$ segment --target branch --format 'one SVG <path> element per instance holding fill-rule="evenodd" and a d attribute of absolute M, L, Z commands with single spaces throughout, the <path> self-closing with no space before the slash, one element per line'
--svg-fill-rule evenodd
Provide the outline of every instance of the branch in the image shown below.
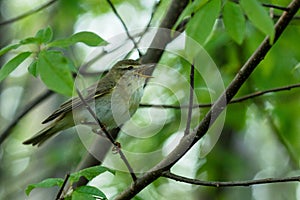
<path fill-rule="evenodd" d="M 8 20 L 1 22 L 0 21 L 0 26 L 3 25 L 5 25 L 16 22 L 17 21 L 27 17 L 40 11 L 48 7 L 57 1 L 59 0 L 50 0 L 50 1 L 42 5 L 41 6 L 29 11 L 22 14 L 18 16 Z"/>
<path fill-rule="evenodd" d="M 155 13 L 156 12 L 158 8 L 161 3 L 161 1 L 157 1 L 159 2 L 156 2 L 152 10 L 149 22 L 148 23 L 144 30 L 141 34 L 141 36 L 138 40 L 137 43 L 139 44 L 141 41 L 144 35 L 148 30 L 149 29 Z"/>
<path fill-rule="evenodd" d="M 280 15 L 275 14 L 274 13 L 273 18 L 276 19 L 280 18 Z M 294 15 L 293 20 L 300 20 L 300 16 L 295 16 Z"/>
<path fill-rule="evenodd" d="M 132 178 L 134 182 L 137 178 L 133 170 L 126 157 L 122 151 L 119 143 L 115 141 L 114 137 L 108 132 L 105 126 L 100 120 L 95 113 L 87 103 L 81 93 L 78 89 L 77 87 L 76 90 L 76 91 L 83 104 L 92 116 L 97 123 L 97 124 L 106 136 L 114 146 L 114 150 L 116 150 L 119 154 L 121 158 L 125 164 L 129 171 L 132 177 Z"/>
<path fill-rule="evenodd" d="M 284 91 L 287 90 L 291 90 L 291 89 L 300 87 L 300 83 L 296 83 L 298 84 L 287 85 L 289 86 L 284 86 L 276 88 L 268 89 L 269 90 L 258 91 L 248 95 L 242 96 L 244 97 L 237 98 L 231 101 L 230 103 L 236 103 L 240 102 L 253 98 L 269 93 L 274 92 Z"/>
<path fill-rule="evenodd" d="M 8 126 L 3 132 L 0 136 L 0 146 L 4 141 L 12 132 L 12 130 L 23 117 L 32 109 L 39 104 L 45 99 L 49 97 L 49 96 L 53 94 L 53 92 L 51 91 L 46 91 L 46 92 L 42 94 L 32 101 L 25 106 L 24 107 L 23 111 L 20 112 Z"/>
<path fill-rule="evenodd" d="M 131 199 L 138 193 L 163 174 L 163 172 L 168 170 L 184 155 L 188 152 L 191 147 L 205 135 L 209 128 L 215 121 L 241 87 L 268 52 L 271 48 L 269 36 L 266 37 L 258 48 L 248 60 L 241 69 L 222 95 L 218 99 L 204 118 L 192 133 L 184 137 L 171 153 L 164 159 L 141 177 L 133 184 L 116 197 L 115 199 L 119 200 L 124 199 Z M 292 19 L 298 10 L 300 6 L 300 0 L 293 0 L 288 7 L 289 8 L 288 12 L 284 12 L 281 17 L 278 21 L 275 26 L 275 33 L 274 44 L 277 40 Z"/>
<path fill-rule="evenodd" d="M 288 90 L 290 90 L 294 88 L 298 88 L 300 87 L 300 83 L 296 84 L 294 84 L 286 86 L 269 89 L 268 90 L 258 91 L 244 96 L 239 98 L 234 99 L 229 102 L 229 104 L 239 103 L 245 101 L 249 99 L 255 98 L 259 96 L 261 96 L 268 93 L 277 92 Z M 178 109 L 189 108 L 189 105 L 183 105 L 179 106 L 173 105 L 167 105 L 159 104 L 161 105 L 155 104 L 157 105 L 147 104 L 140 104 L 140 107 L 148 107 L 159 108 L 163 108 Z M 206 104 L 201 104 L 193 105 L 193 108 L 205 108 L 210 107 L 215 103 L 204 103 Z"/>
<path fill-rule="evenodd" d="M 129 39 L 133 42 L 134 46 L 137 50 L 139 54 L 140 58 L 142 55 L 135 40 L 134 39 L 130 34 L 128 29 L 125 23 L 117 11 L 115 7 L 111 1 L 110 0 L 106 0 L 107 2 L 110 6 L 115 14 L 122 24 L 124 28 Z"/>
<path fill-rule="evenodd" d="M 194 64 L 191 65 L 190 78 L 190 90 L 189 103 L 188 112 L 187 123 L 186 128 L 184 132 L 184 135 L 188 135 L 190 131 L 189 132 L 190 128 L 192 113 L 193 106 L 194 90 Z"/>
<path fill-rule="evenodd" d="M 66 183 L 67 183 L 70 176 L 70 173 L 67 173 L 65 177 L 64 181 L 61 187 L 60 188 L 60 189 L 57 194 L 56 197 L 56 199 L 54 200 L 58 200 L 63 199 L 61 197 L 64 190 L 65 185 L 66 187 Z"/>
<path fill-rule="evenodd" d="M 167 44 L 172 41 L 171 32 L 165 30 L 171 30 L 174 25 L 178 19 L 180 15 L 185 8 L 189 2 L 189 0 L 172 0 L 169 7 L 167 12 L 166 15 L 162 21 L 156 34 L 152 42 L 151 43 L 150 47 L 144 56 L 142 57 L 141 62 L 145 64 L 146 63 L 157 63 L 160 59 L 162 55 Z"/>
<path fill-rule="evenodd" d="M 97 76 L 98 78 L 99 74 L 99 73 L 103 73 L 103 71 L 95 71 L 89 72 L 87 71 L 90 66 L 103 57 L 108 54 L 117 51 L 125 45 L 128 40 L 130 40 L 130 38 L 126 38 L 125 40 L 117 46 L 110 50 L 103 50 L 97 54 L 97 55 L 86 62 L 80 66 L 79 71 L 80 74 L 86 76 L 92 76 L 90 77 Z M 137 38 L 139 38 L 138 42 L 137 42 L 138 44 L 145 33 L 146 33 L 149 27 L 147 29 L 146 27 L 143 31 L 133 34 L 132 37 Z M 129 51 L 131 52 L 134 48 L 133 49 Z"/>
<path fill-rule="evenodd" d="M 292 182 L 300 182 L 300 176 L 291 177 L 283 178 L 267 178 L 255 180 L 241 181 L 224 182 L 216 181 L 202 181 L 197 179 L 193 179 L 177 175 L 172 173 L 168 171 L 169 172 L 164 172 L 162 176 L 173 180 L 191 184 L 196 185 L 206 186 L 213 187 L 232 187 L 247 186 L 263 184 L 275 183 Z"/>
<path fill-rule="evenodd" d="M 284 11 L 288 11 L 288 8 L 287 7 L 279 6 L 272 4 L 262 3 L 262 6 L 270 8 L 272 8 Z"/>

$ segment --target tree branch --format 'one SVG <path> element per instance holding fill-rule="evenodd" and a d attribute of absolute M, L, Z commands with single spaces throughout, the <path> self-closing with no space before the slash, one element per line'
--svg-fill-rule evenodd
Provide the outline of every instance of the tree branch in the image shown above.
<path fill-rule="evenodd" d="M 216 181 L 202 181 L 197 179 L 193 179 L 177 175 L 167 171 L 162 174 L 163 177 L 168 178 L 173 180 L 191 184 L 196 185 L 206 186 L 213 187 L 230 187 L 247 186 L 263 184 L 275 183 L 292 182 L 300 182 L 300 176 L 291 177 L 283 178 L 267 178 L 255 180 L 239 181 L 224 182 Z"/>
<path fill-rule="evenodd" d="M 288 11 L 288 8 L 282 6 L 278 6 L 273 4 L 262 3 L 262 6 L 270 8 L 272 8 L 284 11 Z"/>
<path fill-rule="evenodd" d="M 60 200 L 64 190 L 64 188 L 66 185 L 70 176 L 70 173 L 67 173 L 65 177 L 64 181 L 61 187 L 60 188 L 60 189 L 57 194 L 56 197 L 56 199 L 54 200 Z"/>
<path fill-rule="evenodd" d="M 194 90 L 194 64 L 191 65 L 190 76 L 190 92 L 189 101 L 188 114 L 186 128 L 184 132 L 184 135 L 188 135 L 190 131 L 190 127 L 192 115 L 193 106 Z"/>
<path fill-rule="evenodd" d="M 57 1 L 59 0 L 50 0 L 50 1 L 42 5 L 41 6 L 24 13 L 18 16 L 8 20 L 1 22 L 0 21 L 0 26 L 10 24 L 27 17 L 40 11 L 48 7 Z"/>
<path fill-rule="evenodd" d="M 155 13 L 157 10 L 161 2 L 162 1 L 157 1 L 159 2 L 156 2 L 152 10 L 149 22 L 148 23 L 144 30 L 141 34 L 141 36 L 137 42 L 139 44 L 144 35 L 148 30 L 149 29 Z"/>
<path fill-rule="evenodd" d="M 172 0 L 167 12 L 166 15 L 162 21 L 156 34 L 152 42 L 151 43 L 150 47 L 144 56 L 142 57 L 141 62 L 145 64 L 146 63 L 157 63 L 160 59 L 164 51 L 164 50 L 168 43 L 172 41 L 171 32 L 165 30 L 171 30 L 174 25 L 182 12 L 189 2 L 188 0 Z"/>
<path fill-rule="evenodd" d="M 142 55 L 136 42 L 134 39 L 130 34 L 128 29 L 125 23 L 117 11 L 115 7 L 111 1 L 110 0 L 106 0 L 107 2 L 110 6 L 115 14 L 122 24 L 129 39 L 133 42 L 134 46 L 137 50 L 138 51 L 140 58 Z"/>
<path fill-rule="evenodd" d="M 300 83 L 296 84 L 294 84 L 286 86 L 279 87 L 261 91 L 259 91 L 243 96 L 239 98 L 234 99 L 229 102 L 229 104 L 239 103 L 256 97 L 261 96 L 268 93 L 277 92 L 288 90 L 290 90 L 294 88 L 298 88 L 300 87 Z M 140 104 L 140 107 L 147 107 L 160 108 L 179 109 L 189 108 L 189 105 L 180 105 L 182 106 L 173 105 L 155 104 L 156 105 L 150 104 Z M 194 108 L 207 108 L 211 107 L 214 103 L 205 103 L 203 104 L 198 104 L 191 106 Z"/>
<path fill-rule="evenodd" d="M 29 103 L 25 106 L 24 107 L 23 111 L 20 112 L 13 120 L 3 132 L 0 136 L 0 146 L 4 141 L 12 132 L 12 130 L 23 117 L 36 106 L 41 103 L 44 99 L 48 98 L 54 92 L 50 91 L 46 91 L 46 92 L 42 94 Z"/>
<path fill-rule="evenodd" d="M 218 99 L 204 118 L 192 133 L 184 137 L 171 153 L 164 159 L 141 177 L 133 184 L 114 199 L 120 200 L 123 199 L 131 199 L 138 193 L 148 185 L 161 176 L 163 172 L 169 170 L 196 142 L 204 136 L 209 128 L 215 121 L 241 87 L 268 52 L 271 48 L 270 39 L 268 35 L 263 41 L 256 51 L 252 55 L 244 65 L 222 95 Z M 289 8 L 288 12 L 284 12 L 278 21 L 275 26 L 275 33 L 274 44 L 277 40 L 292 19 L 298 10 L 300 6 L 300 0 L 293 0 L 288 7 Z"/>

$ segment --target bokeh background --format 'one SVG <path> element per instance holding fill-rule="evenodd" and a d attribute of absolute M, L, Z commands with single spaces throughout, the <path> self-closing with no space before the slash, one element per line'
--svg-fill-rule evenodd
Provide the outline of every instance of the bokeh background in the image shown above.
<path fill-rule="evenodd" d="M 300 88 L 295 88 L 290 90 L 270 93 L 228 106 L 223 127 L 215 146 L 208 141 L 199 143 L 171 169 L 174 173 L 207 181 L 230 181 L 285 177 L 299 175 L 300 131 L 299 121 L 300 117 Z M 52 139 L 40 148 L 22 145 L 23 141 L 42 128 L 41 121 L 68 98 L 54 93 L 47 97 L 20 119 L 15 127 L 0 147 L 0 199 L 54 199 L 59 188 L 36 189 L 27 197 L 24 191 L 28 184 L 35 183 L 51 177 L 63 178 L 67 172 L 74 172 L 78 164 L 86 154 L 88 144 L 95 137 L 87 127 L 77 135 L 75 129 L 70 129 Z M 52 27 L 55 38 L 63 38 L 80 31 L 92 31 L 109 42 L 131 49 L 132 45 L 127 39 L 123 26 L 105 0 L 57 0 L 47 7 L 15 22 L 0 26 L 0 46 L 2 47 L 34 35 L 39 30 L 48 26 Z M 129 157 L 133 164 L 142 170 L 146 170 L 166 155 L 177 143 L 184 130 L 187 113 L 187 109 L 153 108 L 141 107 L 125 129 L 135 135 L 121 134 L 118 140 L 126 151 L 149 154 L 157 151 L 156 160 L 140 160 L 135 157 Z M 265 199 L 300 199 L 300 188 L 298 183 L 286 183 L 268 184 L 249 187 L 237 187 L 213 188 L 186 184 L 160 178 L 139 194 L 135 199 Z M 284 33 L 239 92 L 238 97 L 264 90 L 297 84 L 300 79 L 300 48 L 299 44 L 300 20 L 298 15 L 287 28 Z M 226 88 L 241 67 L 257 48 L 265 35 L 246 18 L 245 34 L 242 42 L 238 43 L 230 37 L 222 19 L 222 9 L 203 47 L 215 64 Z M 189 90 L 188 83 L 191 63 L 173 53 L 165 52 L 145 92 L 142 104 L 187 105 L 189 101 Z M 28 61 L 24 63 L 0 84 L 0 134 L 14 120 L 27 104 L 46 92 L 47 88 L 40 79 L 29 74 L 27 70 Z M 113 3 L 129 30 L 136 33 L 146 28 L 151 19 L 150 27 L 158 27 L 171 1 L 167 0 L 158 1 L 150 0 L 114 0 Z M 122 170 L 113 175 L 107 172 L 92 180 L 90 184 L 96 186 L 111 198 L 120 192 L 130 184 L 130 176 Z M 8 20 L 39 7 L 49 1 L 43 0 L 0 0 L 0 22 Z M 78 69 L 82 67 L 98 49 L 77 44 L 64 52 Z M 208 87 L 202 74 L 195 70 L 195 103 L 211 103 L 215 90 Z M 100 50 L 106 52 L 87 71 L 94 75 L 84 77 L 91 82 L 95 79 L 95 72 L 101 72 L 117 61 L 109 55 L 115 47 L 109 45 Z M 194 109 L 191 127 L 196 127 L 209 108 Z M 288 6 L 289 0 L 263 0 L 257 2 L 284 6 Z M 23 49 L 19 49 L 0 57 L 1 66 Z M 174 52 L 183 52 L 184 40 L 172 42 Z M 265 7 L 266 11 L 271 13 L 275 23 L 282 11 Z M 109 152 L 107 163 L 114 162 L 118 164 L 118 156 Z M 137 59 L 138 55 L 135 50 L 129 57 Z M 141 129 L 133 129 L 130 123 L 137 124 Z M 205 148 L 212 149 L 204 154 Z M 28 45 L 29 50 L 36 47 Z M 125 55 L 122 51 L 120 58 Z M 222 5 L 228 1 L 222 1 Z"/>

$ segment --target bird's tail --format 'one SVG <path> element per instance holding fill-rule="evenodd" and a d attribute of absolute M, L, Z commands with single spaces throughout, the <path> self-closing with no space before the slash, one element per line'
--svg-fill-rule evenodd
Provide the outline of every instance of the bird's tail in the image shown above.
<path fill-rule="evenodd" d="M 63 124 L 57 121 L 52 123 L 37 133 L 32 137 L 22 143 L 27 145 L 29 144 L 36 145 L 40 146 L 42 144 L 51 137 L 60 131 L 61 131 L 70 127 L 72 126 L 70 125 Z"/>

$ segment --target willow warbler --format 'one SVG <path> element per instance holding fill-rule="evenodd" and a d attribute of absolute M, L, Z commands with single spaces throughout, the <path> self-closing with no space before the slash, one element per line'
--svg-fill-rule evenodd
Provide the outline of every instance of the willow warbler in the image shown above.
<path fill-rule="evenodd" d="M 144 89 L 145 80 L 151 76 L 145 75 L 148 69 L 153 68 L 153 65 L 142 65 L 136 61 L 128 59 L 117 62 L 111 69 L 98 83 L 91 86 L 86 90 L 85 100 L 94 110 L 97 116 L 104 125 L 108 131 L 114 128 L 116 128 L 128 121 L 138 108 Z M 84 124 L 89 124 L 85 122 L 93 122 L 91 115 L 87 110 L 79 97 L 74 97 L 64 103 L 46 119 L 41 123 L 51 123 L 31 138 L 23 142 L 23 144 L 41 145 L 43 143 L 58 132 L 77 125 L 74 120 L 82 122 Z"/>

